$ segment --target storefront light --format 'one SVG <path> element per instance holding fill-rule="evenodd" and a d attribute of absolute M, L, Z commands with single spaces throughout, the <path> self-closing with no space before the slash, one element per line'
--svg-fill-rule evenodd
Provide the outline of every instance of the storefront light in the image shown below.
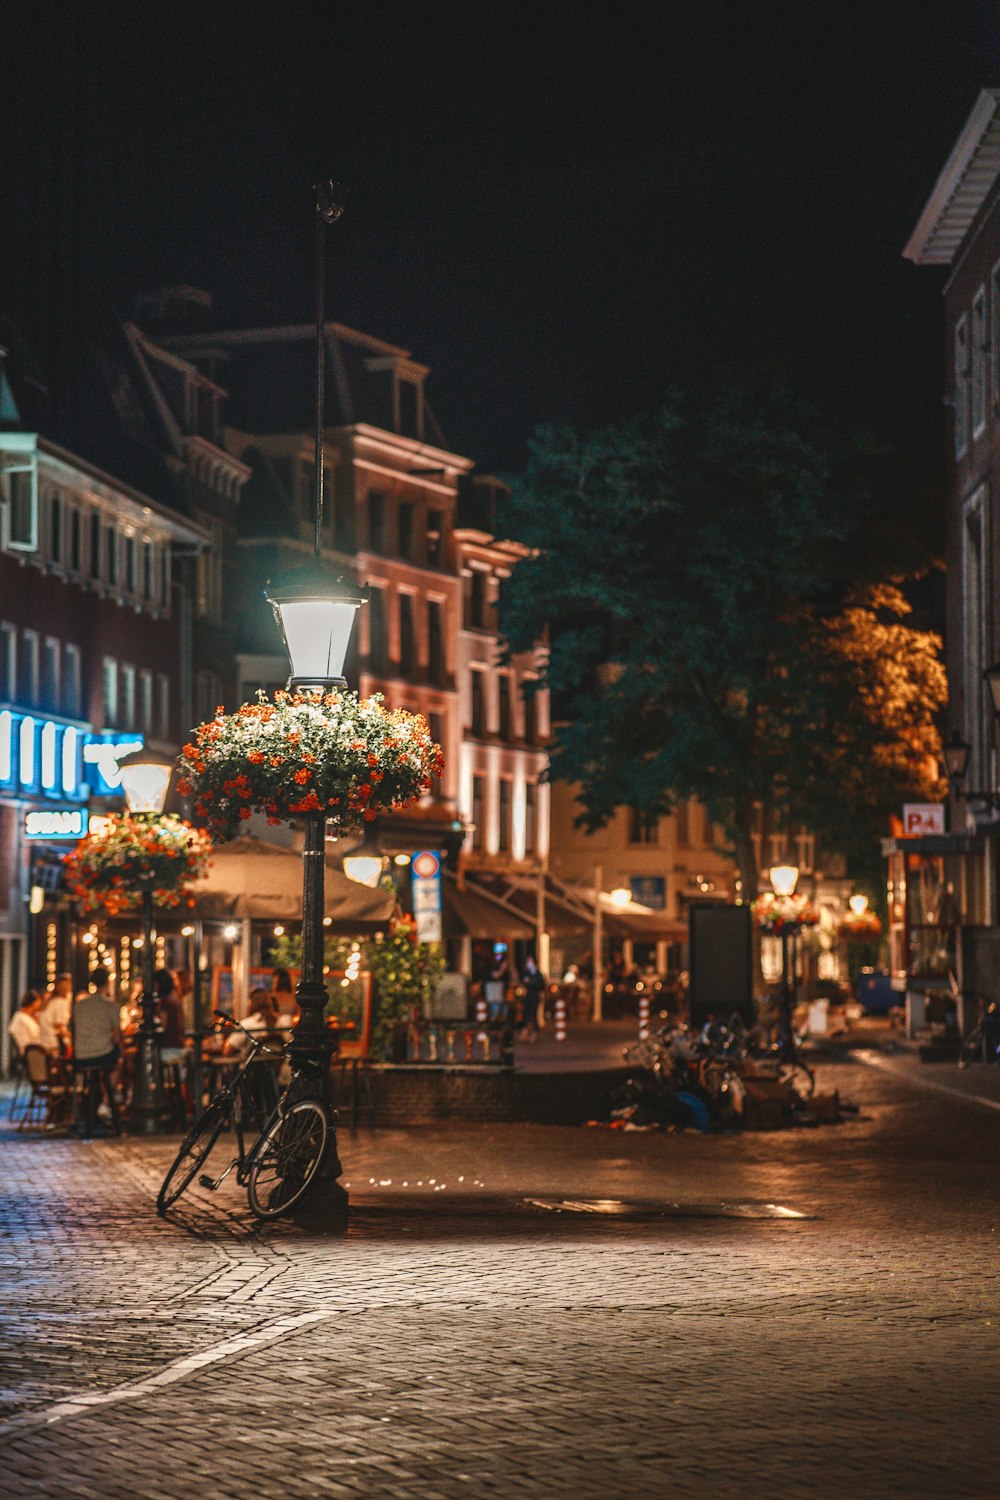
<path fill-rule="evenodd" d="M 44 790 L 54 790 L 56 785 L 56 745 L 57 727 L 53 721 L 45 721 L 42 726 L 40 738 L 41 754 L 41 783 Z"/>
<path fill-rule="evenodd" d="M 6 710 L 0 712 L 0 781 L 10 781 L 12 773 L 12 740 L 13 736 L 12 717 L 10 711 Z"/>
<path fill-rule="evenodd" d="M 632 898 L 630 888 L 623 886 L 613 888 L 609 895 L 610 902 L 617 908 L 621 909 L 626 907 L 631 904 Z"/>
<path fill-rule="evenodd" d="M 72 795 L 76 792 L 78 779 L 79 731 L 70 726 L 64 730 L 62 745 L 61 770 L 62 790 L 67 795 Z"/>
<path fill-rule="evenodd" d="M 27 715 L 21 722 L 19 734 L 19 779 L 23 787 L 33 786 L 35 779 L 35 719 Z"/>

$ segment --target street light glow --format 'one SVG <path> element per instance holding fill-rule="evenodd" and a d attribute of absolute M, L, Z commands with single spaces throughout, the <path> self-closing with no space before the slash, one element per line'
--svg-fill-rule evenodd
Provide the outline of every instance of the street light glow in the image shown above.
<path fill-rule="evenodd" d="M 770 869 L 770 880 L 775 893 L 782 897 L 790 897 L 794 893 L 799 874 L 798 866 L 791 865 L 777 865 Z"/>

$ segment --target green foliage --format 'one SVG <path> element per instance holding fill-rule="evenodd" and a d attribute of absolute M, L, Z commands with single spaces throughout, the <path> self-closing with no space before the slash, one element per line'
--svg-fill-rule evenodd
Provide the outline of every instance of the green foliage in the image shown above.
<path fill-rule="evenodd" d="M 548 677 L 558 729 L 551 774 L 579 785 L 584 826 L 598 828 L 623 804 L 668 813 L 675 798 L 697 797 L 725 832 L 745 876 L 755 879 L 750 831 L 754 805 L 761 804 L 774 831 L 804 822 L 842 853 L 866 849 L 904 794 L 928 794 L 928 762 L 937 745 L 934 717 L 945 691 L 935 637 L 900 623 L 907 603 L 872 587 L 888 570 L 881 457 L 870 440 L 776 384 L 741 385 L 730 382 L 704 397 L 672 393 L 658 412 L 620 427 L 585 433 L 565 427 L 543 429 L 533 441 L 527 473 L 512 491 L 507 530 L 533 549 L 503 590 L 501 623 L 512 653 L 548 635 Z M 890 714 L 883 713 L 892 684 L 898 692 Z M 844 621 L 850 609 L 861 609 L 866 621 Z"/>
<path fill-rule="evenodd" d="M 324 945 L 324 961 L 335 974 L 348 969 L 352 949 L 360 949 L 361 968 L 371 973 L 373 979 L 375 1016 L 372 1034 L 372 1056 L 377 1060 L 386 1060 L 390 1056 L 393 1031 L 398 1021 L 409 1019 L 416 1007 L 425 1007 L 445 966 L 441 945 L 416 942 L 413 924 L 400 919 L 388 931 L 360 941 L 342 937 L 328 937 Z M 360 983 L 350 981 L 345 985 L 338 981 L 330 987 L 329 1012 L 360 1024 L 362 997 Z M 285 936 L 276 943 L 272 951 L 275 965 L 298 969 L 301 959 L 301 942 L 299 936 Z"/>

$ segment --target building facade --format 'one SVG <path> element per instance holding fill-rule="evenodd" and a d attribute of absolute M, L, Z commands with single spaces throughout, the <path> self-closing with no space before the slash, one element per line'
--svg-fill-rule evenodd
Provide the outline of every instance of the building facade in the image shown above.
<path fill-rule="evenodd" d="M 891 898 L 894 908 L 894 965 L 913 982 L 938 980 L 953 972 L 964 990 L 993 995 L 1000 993 L 1000 938 L 998 896 L 998 807 L 997 722 L 985 674 L 1000 653 L 1000 195 L 1000 89 L 982 90 L 905 248 L 904 256 L 920 267 L 944 267 L 945 403 L 950 417 L 946 543 L 947 585 L 946 653 L 951 730 L 969 752 L 964 780 L 953 784 L 949 833 L 897 843 L 890 851 Z"/>

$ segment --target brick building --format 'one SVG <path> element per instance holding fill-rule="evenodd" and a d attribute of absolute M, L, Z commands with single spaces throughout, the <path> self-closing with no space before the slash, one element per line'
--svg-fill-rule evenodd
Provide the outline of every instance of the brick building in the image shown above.
<path fill-rule="evenodd" d="M 984 673 L 1000 655 L 1000 168 L 1000 89 L 983 89 L 933 189 L 903 254 L 916 265 L 947 268 L 943 288 L 946 351 L 944 399 L 951 418 L 947 512 L 947 613 L 946 646 L 952 727 L 970 749 L 962 794 L 951 799 L 951 833 L 908 845 L 910 860 L 897 850 L 891 870 L 895 897 L 894 966 L 918 980 L 939 980 L 944 969 L 957 973 L 964 989 L 996 996 L 1000 991 L 1000 914 L 998 878 L 998 807 L 997 723 Z"/>

